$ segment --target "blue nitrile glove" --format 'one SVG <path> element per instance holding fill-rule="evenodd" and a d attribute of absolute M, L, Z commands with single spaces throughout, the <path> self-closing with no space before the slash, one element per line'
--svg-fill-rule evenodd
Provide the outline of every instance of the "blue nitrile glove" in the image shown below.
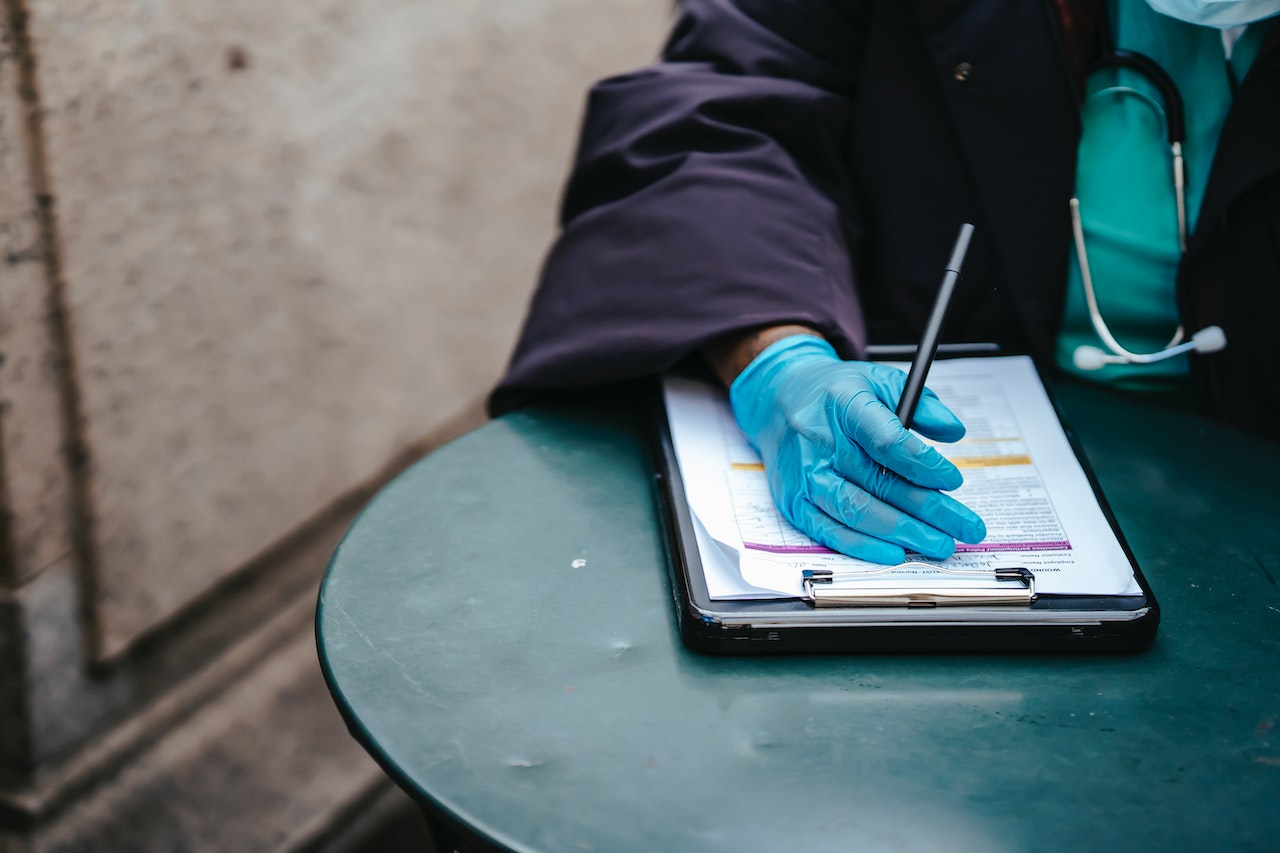
<path fill-rule="evenodd" d="M 962 484 L 962 475 L 952 463 L 901 425 L 894 412 L 907 376 L 897 368 L 856 361 L 842 361 L 826 340 L 801 333 L 776 341 L 755 358 L 730 387 L 730 400 L 737 421 L 763 459 L 776 505 L 788 520 L 819 543 L 852 556 L 879 563 L 894 564 L 904 561 L 904 547 L 927 557 L 945 558 L 954 552 L 956 539 L 973 544 L 987 535 L 982 518 L 938 489 L 953 490 Z M 923 391 L 912 426 L 930 439 L 951 442 L 964 436 L 964 426 L 930 390 Z"/>

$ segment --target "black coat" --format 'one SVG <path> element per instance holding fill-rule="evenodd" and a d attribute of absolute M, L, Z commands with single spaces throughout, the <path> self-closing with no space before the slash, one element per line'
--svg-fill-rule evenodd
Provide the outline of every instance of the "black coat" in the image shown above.
<path fill-rule="evenodd" d="M 1070 236 L 1068 211 L 1079 131 L 1079 100 L 1053 0 L 686 0 L 660 64 L 602 82 L 591 90 L 575 166 L 564 196 L 561 235 L 550 252 L 509 371 L 489 401 L 494 413 L 512 408 L 540 391 L 601 385 L 665 371 L 723 332 L 768 324 L 800 322 L 824 331 L 844 357 L 859 357 L 866 343 L 914 343 L 928 312 L 959 222 L 972 221 L 978 228 L 946 329 L 949 341 L 996 341 L 1049 361 L 1061 322 Z M 1280 51 L 1270 44 L 1242 83 L 1224 128 L 1199 216 L 1178 279 L 1179 306 L 1187 329 L 1220 324 L 1230 343 L 1220 354 L 1192 359 L 1195 378 L 1208 412 L 1279 439 L 1280 391 Z"/>

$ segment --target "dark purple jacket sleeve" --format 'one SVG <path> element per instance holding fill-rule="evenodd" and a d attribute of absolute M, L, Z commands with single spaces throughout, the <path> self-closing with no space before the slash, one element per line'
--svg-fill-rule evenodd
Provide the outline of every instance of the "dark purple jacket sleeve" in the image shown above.
<path fill-rule="evenodd" d="M 955 342 L 991 341 L 1050 360 L 1061 320 L 1071 235 L 1068 214 L 1079 131 L 1079 82 L 1071 72 L 1056 3 L 1021 0 L 686 0 L 660 64 L 600 83 L 590 94 L 578 156 L 564 197 L 561 235 L 550 252 L 507 374 L 489 400 L 496 415 L 542 392 L 615 383 L 664 371 L 727 331 L 796 321 L 822 329 L 843 357 L 858 357 L 865 343 L 910 343 L 918 339 L 959 222 L 974 222 L 977 229 L 943 334 Z M 1277 309 L 1280 247 L 1279 43 L 1264 48 L 1240 87 L 1220 140 L 1201 211 L 1179 274 L 1179 305 L 1186 328 L 1222 325 L 1231 343 L 1219 354 L 1192 360 L 1206 410 L 1255 432 L 1280 438 Z"/>
<path fill-rule="evenodd" d="M 660 64 L 601 82 L 590 93 L 576 163 L 563 200 L 562 233 L 550 251 L 508 374 L 490 398 L 495 414 L 518 405 L 541 390 L 580 388 L 625 380 L 664 371 L 726 331 L 793 321 L 818 327 L 849 357 L 859 352 L 866 338 L 849 255 L 857 227 L 846 160 L 852 107 L 864 45 L 864 23 L 856 18 L 860 4 L 807 0 L 693 0 L 685 3 Z"/>

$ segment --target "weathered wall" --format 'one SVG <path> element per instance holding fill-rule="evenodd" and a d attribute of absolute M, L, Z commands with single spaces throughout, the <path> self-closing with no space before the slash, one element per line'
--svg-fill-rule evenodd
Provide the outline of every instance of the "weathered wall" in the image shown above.
<path fill-rule="evenodd" d="M 671 8 L 666 0 L 229 0 L 0 0 L 0 570 L 0 825 L 50 826 L 56 815 L 92 815 L 95 796 L 129 799 L 145 813 L 146 792 L 170 789 L 187 727 L 199 723 L 207 753 L 239 720 L 319 735 L 337 723 L 331 706 L 298 720 L 302 703 L 279 698 L 319 687 L 303 656 L 271 657 L 308 631 L 308 606 L 327 548 L 370 487 L 419 449 L 467 423 L 504 362 L 548 241 L 585 89 L 594 78 L 645 63 L 656 51 Z M 306 805 L 362 801 L 372 775 L 355 774 L 360 790 L 317 784 Z M 322 777 L 355 753 L 334 752 L 306 770 Z M 154 768 L 120 792 L 121 764 Z M 256 707 L 222 698 L 248 690 Z"/>
<path fill-rule="evenodd" d="M 54 188 L 89 470 L 100 651 L 109 657 L 377 469 L 398 450 L 468 404 L 498 371 L 553 224 L 553 201 L 578 106 L 585 64 L 607 58 L 598 34 L 636 32 L 621 18 L 627 4 L 603 2 L 315 0 L 305 3 L 60 0 L 33 4 L 30 31 L 39 66 L 49 180 Z"/>

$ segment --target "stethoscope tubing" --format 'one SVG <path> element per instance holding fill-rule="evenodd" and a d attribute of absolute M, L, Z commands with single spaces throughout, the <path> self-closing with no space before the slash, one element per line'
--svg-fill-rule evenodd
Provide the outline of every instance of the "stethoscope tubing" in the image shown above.
<path fill-rule="evenodd" d="M 1185 184 L 1185 164 L 1182 148 L 1185 138 L 1185 115 L 1183 101 L 1175 83 L 1168 73 L 1149 57 L 1137 52 L 1115 48 L 1108 27 L 1103 28 L 1104 51 L 1090 66 L 1089 73 L 1112 68 L 1127 68 L 1140 74 L 1154 86 L 1161 98 L 1173 175 L 1180 252 L 1186 252 L 1188 223 Z M 1110 331 L 1101 314 L 1093 282 L 1085 241 L 1079 199 L 1074 193 L 1069 202 L 1075 246 L 1088 310 L 1093 328 L 1112 355 L 1107 357 L 1108 362 L 1153 363 L 1196 348 L 1193 342 L 1184 343 L 1185 331 L 1180 323 L 1170 341 L 1161 351 L 1153 353 L 1135 353 L 1123 347 Z"/>

